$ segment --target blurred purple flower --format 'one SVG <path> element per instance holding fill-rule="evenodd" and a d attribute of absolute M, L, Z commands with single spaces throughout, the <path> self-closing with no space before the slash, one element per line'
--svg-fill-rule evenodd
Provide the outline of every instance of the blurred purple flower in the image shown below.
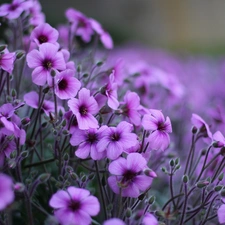
<path fill-rule="evenodd" d="M 86 89 L 87 88 L 83 88 L 79 91 L 78 95 L 78 99 L 74 98 L 69 100 L 68 103 L 68 105 L 71 110 L 76 117 L 77 119 L 79 129 L 83 130 L 93 128 L 97 128 L 99 127 L 98 122 L 94 116 L 92 115 L 98 112 L 98 105 L 96 101 L 93 96 L 90 96 L 90 90 Z"/>
<path fill-rule="evenodd" d="M 108 32 L 107 32 L 104 30 L 99 22 L 91 18 L 89 20 L 94 31 L 98 34 L 103 45 L 106 49 L 112 49 L 113 47 L 113 41 L 111 37 Z"/>
<path fill-rule="evenodd" d="M 45 23 L 41 24 L 35 28 L 34 29 L 31 33 L 30 37 L 31 41 L 33 41 L 38 45 L 40 45 L 44 43 L 50 43 L 54 44 L 58 46 L 58 44 L 57 42 L 59 34 L 57 30 L 49 25 L 48 23 Z"/>
<path fill-rule="evenodd" d="M 109 172 L 116 176 L 109 176 L 108 181 L 110 188 L 117 194 L 121 193 L 120 192 L 120 187 L 122 192 L 121 192 L 123 197 L 133 197 L 135 198 L 139 196 L 140 192 L 145 191 L 149 188 L 152 182 L 152 178 L 145 175 L 143 172 L 147 168 L 147 163 L 143 156 L 141 154 L 137 153 L 130 153 L 127 157 L 127 159 L 121 157 L 117 159 L 110 163 L 109 168 Z"/>
<path fill-rule="evenodd" d="M 118 127 L 109 127 L 102 132 L 102 137 L 99 142 L 98 141 L 97 148 L 98 152 L 101 152 L 106 151 L 107 157 L 112 160 L 113 160 L 119 157 L 122 153 L 124 151 L 136 145 L 138 141 L 137 139 L 137 135 L 131 132 L 133 128 L 133 125 L 127 122 L 123 121 L 116 126 Z"/>
<path fill-rule="evenodd" d="M 60 190 L 52 196 L 49 202 L 50 206 L 54 208 L 54 214 L 55 216 L 62 225 L 87 225 L 91 224 L 91 216 L 95 216 L 99 213 L 100 209 L 100 205 L 98 199 L 94 196 L 90 195 L 89 191 L 85 189 L 77 188 L 70 186 L 72 187 L 68 187 L 66 191 L 64 190 Z"/>
<path fill-rule="evenodd" d="M 158 225 L 159 224 L 156 218 L 150 213 L 146 213 L 143 219 L 143 220 L 142 224 L 145 225 Z"/>
<path fill-rule="evenodd" d="M 1 51 L 0 58 L 0 69 L 2 69 L 11 74 L 13 70 L 14 66 L 15 57 L 15 53 L 9 53 L 7 49 L 5 50 L 2 52 Z"/>
<path fill-rule="evenodd" d="M 68 8 L 66 12 L 66 16 L 69 22 L 71 22 L 72 25 L 71 26 L 73 34 L 77 36 L 80 36 L 84 42 L 89 42 L 91 39 L 92 33 L 93 35 L 93 30 L 90 22 L 88 18 L 82 13 L 72 8 Z"/>
<path fill-rule="evenodd" d="M 112 218 L 108 220 L 103 223 L 103 225 L 126 225 L 123 221 L 117 218 Z"/>
<path fill-rule="evenodd" d="M 218 219 L 220 224 L 224 224 L 225 222 L 225 204 L 222 204 L 217 211 L 217 213 Z"/>
<path fill-rule="evenodd" d="M 52 78 L 50 74 L 51 70 L 65 70 L 66 66 L 64 58 L 62 53 L 58 51 L 58 47 L 55 45 L 51 43 L 45 43 L 39 46 L 39 51 L 35 49 L 33 50 L 27 54 L 27 63 L 30 68 L 34 68 L 34 70 L 32 73 L 32 81 L 36 84 L 42 86 L 44 86 L 47 80 L 50 84 L 52 80 Z"/>
<path fill-rule="evenodd" d="M 192 116 L 191 121 L 194 126 L 200 130 L 198 131 L 204 134 L 204 137 L 209 137 L 212 141 L 212 134 L 210 130 L 209 126 L 200 116 L 196 114 L 192 114 Z"/>
<path fill-rule="evenodd" d="M 8 205 L 14 201 L 14 198 L 13 183 L 12 179 L 9 176 L 2 173 L 0 173 L 0 211 L 5 209 Z"/>
<path fill-rule="evenodd" d="M 125 105 L 122 106 L 122 111 L 123 115 L 127 116 L 129 118 L 130 122 L 137 126 L 139 126 L 141 123 L 141 116 L 138 110 L 139 110 L 140 106 L 140 99 L 137 93 L 128 91 L 125 95 L 124 98 L 124 102 L 121 103 Z"/>
<path fill-rule="evenodd" d="M 170 142 L 170 138 L 168 133 L 171 133 L 172 131 L 171 121 L 170 121 L 169 117 L 166 117 L 166 121 L 164 117 L 164 116 L 160 110 L 150 110 L 150 112 L 149 114 L 145 114 L 142 121 L 142 124 L 145 129 L 151 131 L 151 132 L 148 138 L 149 143 L 149 147 L 155 150 L 161 150 L 163 151 L 168 147 Z"/>

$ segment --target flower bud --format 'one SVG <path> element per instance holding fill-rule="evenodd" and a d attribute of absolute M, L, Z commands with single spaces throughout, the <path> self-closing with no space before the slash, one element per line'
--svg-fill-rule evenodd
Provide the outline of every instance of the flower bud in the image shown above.
<path fill-rule="evenodd" d="M 50 177 L 52 175 L 48 173 L 45 173 L 41 174 L 38 178 L 38 180 L 42 183 L 46 182 L 46 180 L 47 182 Z"/>
<path fill-rule="evenodd" d="M 25 54 L 25 52 L 20 50 L 20 52 L 19 50 L 16 54 L 16 58 L 18 59 L 21 59 Z"/>
<path fill-rule="evenodd" d="M 175 163 L 173 159 L 171 159 L 169 163 L 171 167 L 174 167 Z"/>
<path fill-rule="evenodd" d="M 104 62 L 100 61 L 96 63 L 96 66 L 100 67 L 101 65 L 102 67 L 103 63 Z"/>
<path fill-rule="evenodd" d="M 25 151 L 21 152 L 20 156 L 23 158 L 24 158 L 28 157 L 29 153 L 28 151 Z"/>
<path fill-rule="evenodd" d="M 155 196 L 151 196 L 148 200 L 148 204 L 151 205 L 155 202 Z"/>
<path fill-rule="evenodd" d="M 223 156 L 225 156 L 225 147 L 222 147 L 220 150 L 220 154 Z"/>
<path fill-rule="evenodd" d="M 69 157 L 70 158 L 68 154 L 69 153 L 65 153 L 63 157 L 64 161 L 69 161 Z"/>
<path fill-rule="evenodd" d="M 1 45 L 0 48 L 0 52 L 4 51 L 7 47 L 7 45 Z"/>
<path fill-rule="evenodd" d="M 175 165 L 179 165 L 180 160 L 181 159 L 177 158 L 175 160 Z"/>
<path fill-rule="evenodd" d="M 66 136 L 70 134 L 71 133 L 67 130 L 65 128 L 62 132 L 62 134 Z"/>
<path fill-rule="evenodd" d="M 125 214 L 126 217 L 129 218 L 132 216 L 132 210 L 129 208 L 127 208 Z"/>
<path fill-rule="evenodd" d="M 78 180 L 79 178 L 76 173 L 73 172 L 70 174 L 72 179 L 74 180 Z"/>
<path fill-rule="evenodd" d="M 81 70 L 81 65 L 78 65 L 77 68 L 77 69 L 78 74 Z"/>
<path fill-rule="evenodd" d="M 195 134 L 196 134 L 198 130 L 194 125 L 192 128 L 192 133 Z"/>
<path fill-rule="evenodd" d="M 199 188 L 203 188 L 207 186 L 207 184 L 208 186 L 210 182 L 208 181 L 200 181 L 195 185 Z"/>
<path fill-rule="evenodd" d="M 56 76 L 56 72 L 53 68 L 50 72 L 51 76 L 54 77 Z"/>
<path fill-rule="evenodd" d="M 14 190 L 17 192 L 23 192 L 25 189 L 25 185 L 22 183 L 16 183 L 14 186 Z"/>
<path fill-rule="evenodd" d="M 182 178 L 183 183 L 188 183 L 189 179 L 188 175 L 184 175 Z"/>
<path fill-rule="evenodd" d="M 222 190 L 223 188 L 223 186 L 221 185 L 216 186 L 214 187 L 214 191 L 218 192 Z"/>
<path fill-rule="evenodd" d="M 67 123 L 65 119 L 64 118 L 61 124 L 63 128 L 64 127 L 65 127 Z"/>
<path fill-rule="evenodd" d="M 22 125 L 27 126 L 30 122 L 30 118 L 28 117 L 26 117 L 21 120 Z"/>
<path fill-rule="evenodd" d="M 150 177 L 155 178 L 157 177 L 157 174 L 151 169 L 145 169 L 144 172 L 145 175 Z"/>
<path fill-rule="evenodd" d="M 45 87 L 42 92 L 45 94 L 47 94 L 49 92 L 50 88 L 49 87 Z"/>
<path fill-rule="evenodd" d="M 225 197 L 225 189 L 223 189 L 220 194 L 221 194 L 221 197 Z"/>
<path fill-rule="evenodd" d="M 11 94 L 12 97 L 15 98 L 17 94 L 16 90 L 14 89 L 12 89 Z"/>
<path fill-rule="evenodd" d="M 139 195 L 138 198 L 141 202 L 145 197 L 145 193 L 143 193 Z"/>
<path fill-rule="evenodd" d="M 222 181 L 224 177 L 224 172 L 223 172 L 219 175 L 218 180 L 221 181 Z"/>
<path fill-rule="evenodd" d="M 87 78 L 89 75 L 90 74 L 87 73 L 83 74 L 83 78 Z"/>
<path fill-rule="evenodd" d="M 161 168 L 161 169 L 163 173 L 168 173 L 167 169 L 164 167 Z"/>

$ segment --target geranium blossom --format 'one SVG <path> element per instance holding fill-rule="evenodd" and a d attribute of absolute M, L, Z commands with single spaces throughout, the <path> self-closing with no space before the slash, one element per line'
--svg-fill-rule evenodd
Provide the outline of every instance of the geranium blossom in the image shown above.
<path fill-rule="evenodd" d="M 118 218 L 112 218 L 108 220 L 103 223 L 103 225 L 125 225 L 125 223 L 121 220 Z"/>
<path fill-rule="evenodd" d="M 34 68 L 34 70 L 32 73 L 32 81 L 36 84 L 41 86 L 45 85 L 47 79 L 51 84 L 52 78 L 50 74 L 51 70 L 65 70 L 66 66 L 64 58 L 62 53 L 58 51 L 58 47 L 53 44 L 49 43 L 45 43 L 39 46 L 39 51 L 35 49 L 33 50 L 27 54 L 27 63 L 30 68 Z"/>
<path fill-rule="evenodd" d="M 14 198 L 13 183 L 12 179 L 9 176 L 2 173 L 0 173 L 0 211 L 5 209 L 8 205 L 14 201 Z"/>
<path fill-rule="evenodd" d="M 75 98 L 71 99 L 68 101 L 68 105 L 75 116 L 76 116 L 78 123 L 79 128 L 83 130 L 86 129 L 94 128 L 98 128 L 99 127 L 98 122 L 94 116 L 92 115 L 98 112 L 98 105 L 96 101 L 93 96 L 90 96 L 90 90 L 86 89 L 87 88 L 83 88 L 79 91 L 78 95 L 78 99 Z"/>
<path fill-rule="evenodd" d="M 98 142 L 97 147 L 98 151 L 101 152 L 106 151 L 106 153 L 108 158 L 113 160 L 119 157 L 122 153 L 124 151 L 136 145 L 138 141 L 137 140 L 137 135 L 131 132 L 133 128 L 133 125 L 127 122 L 123 121 L 116 126 L 118 127 L 108 127 L 108 128 L 104 130 L 101 140 Z"/>
<path fill-rule="evenodd" d="M 67 99 L 75 97 L 77 93 L 81 86 L 81 85 L 80 81 L 75 78 L 74 75 L 74 71 L 69 69 L 64 71 L 63 71 L 56 75 L 55 80 L 56 81 L 55 88 L 55 94 L 61 99 Z"/>
<path fill-rule="evenodd" d="M 70 186 L 72 187 L 68 187 L 66 191 L 64 190 L 60 190 L 52 196 L 49 202 L 50 206 L 54 208 L 54 214 L 55 216 L 62 225 L 87 225 L 91 224 L 91 216 L 95 216 L 99 213 L 100 209 L 100 205 L 98 199 L 94 196 L 90 195 L 90 193 L 88 190 L 74 187 Z"/>
<path fill-rule="evenodd" d="M 2 69 L 6 71 L 11 74 L 13 70 L 14 66 L 15 57 L 15 53 L 12 52 L 11 54 L 6 48 L 4 51 L 0 53 L 0 69 Z"/>
<path fill-rule="evenodd" d="M 59 34 L 59 33 L 56 29 L 52 27 L 47 23 L 43 23 L 36 27 L 31 33 L 30 37 L 31 41 L 33 41 L 38 45 L 40 45 L 44 43 L 49 43 L 56 44 L 58 45 L 57 41 Z"/>
<path fill-rule="evenodd" d="M 127 157 L 127 159 L 121 157 L 113 161 L 109 166 L 109 172 L 115 176 L 109 176 L 108 181 L 109 185 L 113 191 L 117 194 L 119 194 L 121 189 L 122 196 L 125 197 L 134 197 L 134 198 L 139 196 L 140 192 L 147 190 L 150 186 L 152 182 L 152 178 L 147 176 L 143 173 L 144 169 L 148 168 L 147 163 L 143 156 L 140 155 L 142 154 L 136 153 L 130 153 Z"/>
<path fill-rule="evenodd" d="M 151 131 L 151 132 L 148 138 L 149 144 L 149 145 L 152 149 L 159 150 L 165 150 L 168 146 L 170 142 L 170 138 L 168 133 L 170 133 L 172 132 L 172 128 L 171 123 L 169 117 L 166 117 L 166 121 L 161 111 L 157 110 L 151 110 L 151 113 L 147 114 L 144 115 L 142 122 L 143 127 L 147 130 Z"/>

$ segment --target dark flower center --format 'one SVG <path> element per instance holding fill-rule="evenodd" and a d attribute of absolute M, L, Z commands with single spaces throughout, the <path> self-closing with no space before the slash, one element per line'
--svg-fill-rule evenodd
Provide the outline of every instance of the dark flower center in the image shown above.
<path fill-rule="evenodd" d="M 45 35 L 41 35 L 38 37 L 38 41 L 39 39 L 40 44 L 44 43 L 48 41 L 48 39 Z"/>
<path fill-rule="evenodd" d="M 86 115 L 88 111 L 86 107 L 87 106 L 82 105 L 79 107 L 79 111 L 82 116 L 85 116 Z"/>
<path fill-rule="evenodd" d="M 82 18 L 80 18 L 79 21 L 79 27 L 81 27 L 85 28 L 87 25 L 86 21 Z"/>
<path fill-rule="evenodd" d="M 97 141 L 98 141 L 98 139 L 96 133 L 89 133 L 87 139 L 88 142 L 92 144 L 93 143 Z"/>
<path fill-rule="evenodd" d="M 58 84 L 59 90 L 65 90 L 66 89 L 68 85 L 67 80 L 63 79 L 61 81 L 60 80 Z"/>
<path fill-rule="evenodd" d="M 110 138 L 111 138 L 112 141 L 119 141 L 120 139 L 120 134 L 116 133 L 113 133 Z"/>
<path fill-rule="evenodd" d="M 11 4 L 9 8 L 10 11 L 15 11 L 18 7 L 20 5 L 16 4 Z"/>
<path fill-rule="evenodd" d="M 50 70 L 52 67 L 52 62 L 48 59 L 47 59 L 43 61 L 43 64 L 42 64 L 45 69 Z"/>
<path fill-rule="evenodd" d="M 123 174 L 123 178 L 122 182 L 125 182 L 132 181 L 132 180 L 136 175 L 136 173 L 130 170 L 128 170 Z"/>
<path fill-rule="evenodd" d="M 158 125 L 158 130 L 162 130 L 161 131 L 165 130 L 165 126 L 164 122 L 159 122 Z"/>
<path fill-rule="evenodd" d="M 71 201 L 68 206 L 70 210 L 71 209 L 73 212 L 79 210 L 81 206 L 80 202 L 79 201 L 71 200 Z"/>

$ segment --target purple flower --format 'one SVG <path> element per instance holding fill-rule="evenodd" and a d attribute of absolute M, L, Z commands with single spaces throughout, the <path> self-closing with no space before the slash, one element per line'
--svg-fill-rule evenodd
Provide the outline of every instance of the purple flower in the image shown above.
<path fill-rule="evenodd" d="M 129 118 L 130 122 L 137 126 L 139 126 L 141 123 L 141 116 L 139 112 L 138 112 L 140 105 L 140 99 L 136 92 L 127 92 L 125 96 L 124 95 L 124 100 L 122 108 L 123 115 L 127 116 Z"/>
<path fill-rule="evenodd" d="M 0 10 L 0 16 L 6 16 L 6 18 L 11 19 L 16 19 L 20 16 L 23 11 L 28 9 L 32 4 L 32 2 L 31 1 L 17 0 L 12 0 L 14 1 L 10 4 L 5 4 L 1 5 Z"/>
<path fill-rule="evenodd" d="M 224 224 L 225 222 L 225 204 L 222 204 L 217 211 L 217 213 L 218 219 L 220 224 Z"/>
<path fill-rule="evenodd" d="M 30 92 L 24 95 L 24 100 L 28 106 L 29 106 L 36 109 L 38 108 L 39 101 L 39 97 L 37 93 L 35 91 L 31 91 L 33 92 Z M 55 108 L 54 107 L 54 103 L 50 101 L 46 100 L 45 99 L 42 105 L 42 108 L 41 109 L 46 113 L 44 114 L 49 115 L 50 112 L 54 112 Z"/>
<path fill-rule="evenodd" d="M 1 52 L 0 55 L 0 68 L 6 71 L 11 74 L 13 70 L 14 66 L 15 57 L 15 53 L 9 53 L 7 49 L 5 50 L 3 51 L 5 52 Z"/>
<path fill-rule="evenodd" d="M 48 23 L 43 23 L 36 27 L 31 33 L 30 37 L 31 41 L 33 41 L 38 45 L 40 45 L 44 43 L 49 43 L 56 44 L 58 45 L 57 41 L 59 34 L 57 30 L 49 25 Z"/>
<path fill-rule="evenodd" d="M 169 117 L 166 117 L 166 121 L 161 111 L 157 110 L 151 110 L 149 114 L 145 114 L 142 121 L 142 124 L 145 129 L 151 131 L 151 132 L 148 138 L 149 143 L 149 147 L 156 150 L 164 150 L 168 147 L 170 142 L 170 138 L 168 133 L 170 133 L 172 132 L 172 128 L 171 123 Z"/>
<path fill-rule="evenodd" d="M 98 105 L 96 101 L 93 96 L 90 96 L 90 90 L 86 89 L 87 88 L 83 88 L 79 91 L 78 95 L 78 99 L 74 98 L 69 100 L 68 103 L 68 105 L 75 116 L 76 116 L 78 124 L 79 129 L 83 130 L 93 128 L 97 128 L 99 127 L 98 122 L 94 116 L 92 115 L 98 112 Z"/>
<path fill-rule="evenodd" d="M 208 125 L 200 116 L 196 114 L 192 114 L 192 116 L 191 121 L 194 126 L 200 130 L 198 131 L 204 134 L 204 137 L 210 137 L 208 138 L 212 139 L 212 134 Z"/>
<path fill-rule="evenodd" d="M 28 53 L 27 56 L 27 62 L 29 67 L 31 68 L 35 68 L 33 72 L 32 73 L 32 81 L 36 84 L 41 86 L 45 85 L 45 84 L 48 79 L 49 83 L 53 80 L 50 74 L 50 73 L 52 69 L 57 70 L 65 70 L 66 68 L 65 61 L 62 53 L 58 52 L 58 48 L 56 45 L 49 43 L 45 43 L 39 46 L 39 51 L 35 49 Z"/>
<path fill-rule="evenodd" d="M 62 73 L 57 74 L 55 78 L 56 82 L 55 87 L 55 94 L 61 99 L 67 99 L 75 97 L 77 93 L 81 86 L 81 85 L 80 81 L 75 78 L 74 75 L 74 71 L 69 69 L 67 70 L 60 72 Z"/>
<path fill-rule="evenodd" d="M 113 109 L 116 110 L 118 108 L 119 104 L 118 100 L 117 99 L 117 83 L 113 80 L 115 80 L 114 77 L 114 71 L 110 74 L 109 79 L 109 80 L 108 84 L 103 87 L 102 92 L 103 94 L 107 96 L 108 100 L 108 106 Z"/>
<path fill-rule="evenodd" d="M 103 45 L 106 49 L 112 49 L 113 47 L 113 41 L 111 37 L 108 32 L 107 32 L 104 30 L 99 22 L 91 18 L 89 20 L 94 31 L 98 34 Z"/>
<path fill-rule="evenodd" d="M 120 192 L 120 187 L 122 190 L 122 196 L 125 197 L 133 197 L 135 198 L 139 196 L 140 192 L 145 191 L 149 188 L 152 182 L 152 178 L 147 176 L 143 173 L 146 168 L 149 168 L 147 167 L 147 163 L 146 161 L 142 155 L 138 153 L 130 153 L 127 157 L 127 159 L 121 157 L 110 163 L 109 168 L 109 172 L 116 176 L 109 176 L 108 181 L 110 188 L 117 194 L 121 193 Z"/>
<path fill-rule="evenodd" d="M 117 218 L 112 218 L 108 220 L 103 223 L 103 225 L 125 225 L 125 223 L 121 220 Z"/>
<path fill-rule="evenodd" d="M 10 176 L 0 173 L 0 210 L 4 210 L 8 205 L 14 201 L 14 195 L 13 186 L 13 182 Z"/>
<path fill-rule="evenodd" d="M 66 14 L 67 19 L 72 23 L 72 31 L 76 36 L 80 36 L 84 42 L 89 42 L 91 39 L 92 33 L 93 35 L 93 30 L 91 24 L 89 20 L 85 15 L 78 11 L 72 8 L 68 8 L 70 9 L 67 9 Z"/>
<path fill-rule="evenodd" d="M 99 213 L 100 209 L 100 205 L 98 199 L 94 196 L 90 195 L 90 191 L 83 189 L 74 187 L 70 186 L 72 187 L 68 187 L 66 191 L 62 190 L 60 190 L 51 197 L 50 202 L 49 201 L 50 206 L 54 208 L 54 214 L 55 216 L 62 225 L 87 225 L 91 224 L 91 216 L 95 216 Z"/>
<path fill-rule="evenodd" d="M 225 138 L 220 131 L 217 131 L 213 136 L 213 140 L 217 142 L 217 146 L 220 147 L 224 147 L 225 145 Z"/>
<path fill-rule="evenodd" d="M 159 224 L 156 218 L 150 213 L 146 213 L 143 219 L 143 220 L 142 224 L 145 225 L 158 225 Z"/>
<path fill-rule="evenodd" d="M 97 145 L 98 152 L 101 152 L 106 151 L 107 156 L 108 158 L 113 160 L 119 157 L 122 153 L 125 150 L 137 145 L 137 141 L 138 143 L 136 134 L 132 133 L 131 132 L 133 128 L 133 125 L 127 122 L 123 121 L 119 123 L 117 127 L 109 127 L 105 129 L 100 140 Z"/>
<path fill-rule="evenodd" d="M 97 144 L 101 137 L 104 130 L 106 126 L 102 126 L 99 130 L 95 129 L 83 130 L 78 130 L 72 134 L 70 141 L 71 145 L 74 146 L 79 146 L 75 153 L 76 156 L 83 159 L 87 158 L 89 155 L 90 153 L 91 158 L 94 160 L 98 160 L 102 159 L 105 155 L 105 152 L 98 152 L 97 149 Z"/>

